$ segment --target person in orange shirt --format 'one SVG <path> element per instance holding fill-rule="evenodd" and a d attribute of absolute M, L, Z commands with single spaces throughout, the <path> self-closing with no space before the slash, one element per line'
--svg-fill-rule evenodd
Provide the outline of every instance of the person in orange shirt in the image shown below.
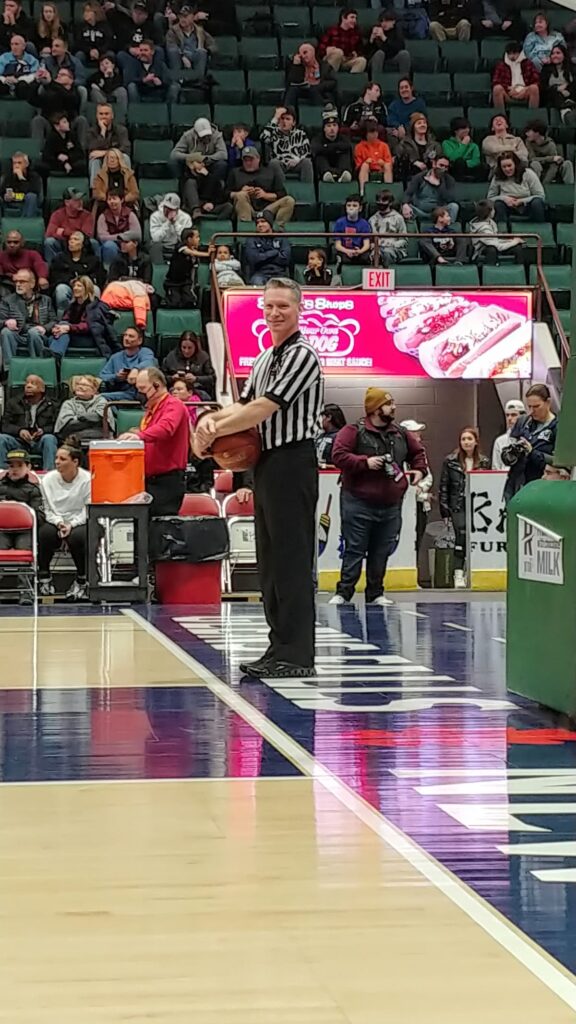
<path fill-rule="evenodd" d="M 355 165 L 358 171 L 358 178 L 360 194 L 363 195 L 366 182 L 368 181 L 372 172 L 382 173 L 384 182 L 389 183 L 393 182 L 393 160 L 389 146 L 379 139 L 379 123 L 374 119 L 367 119 L 361 127 L 362 141 L 357 144 L 354 150 Z"/>

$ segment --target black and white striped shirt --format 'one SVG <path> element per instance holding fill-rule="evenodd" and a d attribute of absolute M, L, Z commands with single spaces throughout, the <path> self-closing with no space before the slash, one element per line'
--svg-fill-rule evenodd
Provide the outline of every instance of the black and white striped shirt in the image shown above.
<path fill-rule="evenodd" d="M 296 332 L 278 347 L 268 349 L 257 358 L 242 392 L 240 401 L 245 402 L 257 398 L 266 397 L 278 405 L 279 409 L 259 425 L 263 449 L 268 450 L 301 441 L 314 438 L 323 404 L 323 379 L 321 366 L 315 350 Z"/>

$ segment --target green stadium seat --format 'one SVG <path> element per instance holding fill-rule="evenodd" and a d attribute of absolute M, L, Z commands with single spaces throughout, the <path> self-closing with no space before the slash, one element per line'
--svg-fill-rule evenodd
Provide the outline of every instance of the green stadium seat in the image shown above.
<path fill-rule="evenodd" d="M 532 109 L 516 106 L 509 110 L 510 125 L 516 134 L 522 134 L 530 121 L 534 120 L 538 120 L 548 124 L 549 120 L 548 110 L 545 108 L 538 108 Z"/>
<path fill-rule="evenodd" d="M 222 69 L 233 69 L 239 67 L 239 50 L 238 41 L 235 36 L 219 36 L 217 50 L 211 54 L 210 63 L 212 72 Z"/>
<path fill-rule="evenodd" d="M 526 287 L 526 275 L 524 265 L 513 263 L 508 263 L 500 265 L 485 265 L 482 269 L 482 280 L 485 287 L 503 288 L 512 287 Z"/>
<path fill-rule="evenodd" d="M 485 39 L 480 42 L 480 50 L 481 60 L 484 66 L 487 70 L 491 70 L 496 63 L 502 59 L 506 45 L 509 40 L 503 37 L 499 38 Z"/>
<path fill-rule="evenodd" d="M 247 75 L 248 85 L 253 105 L 259 105 L 271 104 L 275 106 L 281 102 L 285 89 L 285 76 L 283 71 L 269 70 L 250 70 Z"/>
<path fill-rule="evenodd" d="M 351 74 L 347 72 L 340 72 L 336 74 L 337 88 L 337 92 L 343 105 L 354 102 L 363 92 L 368 84 L 369 78 L 367 73 L 361 73 Z"/>
<path fill-rule="evenodd" d="M 307 130 L 309 135 L 321 133 L 322 124 L 322 107 L 300 103 L 299 108 L 299 122 L 300 126 Z"/>
<path fill-rule="evenodd" d="M 133 162 L 137 170 L 138 176 L 151 177 L 161 177 L 163 172 L 169 177 L 168 163 L 172 147 L 172 139 L 145 140 L 135 139 L 133 147 Z"/>
<path fill-rule="evenodd" d="M 252 106 L 247 104 L 230 105 L 226 104 L 216 104 L 214 108 L 213 121 L 218 125 L 221 130 L 230 129 L 237 123 L 244 123 L 251 129 L 255 121 Z"/>
<path fill-rule="evenodd" d="M 299 222 L 314 219 L 317 214 L 317 204 L 314 184 L 290 180 L 287 189 L 288 193 L 295 199 L 296 203 L 294 214 L 294 219 Z M 297 229 L 300 230 L 300 224 Z"/>
<path fill-rule="evenodd" d="M 562 260 L 570 260 L 574 241 L 574 229 L 572 224 L 564 223 L 558 223 L 556 229 L 557 241 L 561 251 L 560 254 Z"/>
<path fill-rule="evenodd" d="M 320 220 L 305 220 L 301 221 L 293 221 L 286 225 L 285 229 L 288 234 L 288 239 L 292 249 L 292 259 L 297 262 L 305 261 L 308 250 L 313 247 L 322 248 L 326 249 L 330 243 L 330 239 L 322 236 L 325 231 L 324 222 Z M 306 237 L 299 238 L 290 236 L 290 231 L 300 232 L 304 232 Z"/>
<path fill-rule="evenodd" d="M 132 408 L 118 408 L 114 413 L 116 424 L 116 434 L 120 435 L 140 426 L 144 412 L 142 407 L 135 406 Z"/>
<path fill-rule="evenodd" d="M 182 333 L 187 330 L 193 331 L 200 335 L 203 333 L 202 318 L 199 310 L 179 310 L 159 309 L 157 315 L 156 331 L 158 340 L 157 355 L 160 363 L 169 350 L 176 345 Z"/>
<path fill-rule="evenodd" d="M 41 154 L 41 144 L 39 140 L 24 136 L 22 137 L 19 136 L 10 138 L 4 138 L 0 140 L 0 159 L 8 159 L 16 152 L 23 152 L 27 154 L 31 161 L 38 160 Z"/>
<path fill-rule="evenodd" d="M 130 103 L 128 107 L 127 122 L 132 137 L 149 139 L 168 138 L 170 134 L 170 110 L 168 104 L 155 102 L 147 103 L 137 102 L 139 103 Z"/>
<path fill-rule="evenodd" d="M 474 265 L 463 266 L 447 265 L 437 265 L 435 269 L 435 282 L 437 287 L 451 288 L 456 289 L 464 287 L 478 287 L 480 283 L 478 267 Z"/>
<path fill-rule="evenodd" d="M 50 175 L 47 180 L 46 200 L 50 212 L 62 204 L 62 198 L 64 190 L 68 188 L 73 188 L 81 192 L 85 195 L 87 201 L 90 194 L 88 178 L 67 176 L 59 177 Z"/>
<path fill-rule="evenodd" d="M 399 182 L 388 183 L 374 182 L 367 182 L 364 194 L 366 204 L 370 207 L 375 206 L 377 194 L 384 189 L 392 192 L 396 200 L 402 200 L 404 193 L 404 188 L 403 183 Z M 351 184 L 348 188 L 352 188 Z"/>
<path fill-rule="evenodd" d="M 134 326 L 135 322 L 132 311 L 121 311 L 117 310 L 113 328 L 117 338 L 121 339 L 123 332 L 129 327 Z M 152 315 L 150 311 L 147 316 L 146 333 L 147 338 L 152 338 L 154 335 L 154 325 Z"/>
<path fill-rule="evenodd" d="M 440 55 L 438 45 L 435 41 L 426 39 L 427 40 L 410 40 L 408 45 L 412 60 L 412 67 L 417 69 L 425 73 L 432 73 L 438 69 Z"/>
<path fill-rule="evenodd" d="M 363 266 L 346 265 L 341 267 L 341 279 L 343 287 L 356 287 L 362 285 L 362 278 Z"/>
<path fill-rule="evenodd" d="M 278 40 L 274 37 L 256 38 L 247 37 L 240 40 L 239 47 L 239 54 L 246 69 L 251 70 L 273 70 L 279 68 Z M 290 44 L 294 47 L 294 41 Z"/>
<path fill-rule="evenodd" d="M 298 49 L 300 44 L 304 42 L 310 42 L 314 45 L 313 35 L 303 35 L 300 39 L 289 36 L 283 37 L 282 35 L 279 41 L 281 63 L 285 63 L 287 59 L 292 58 Z"/>
<path fill-rule="evenodd" d="M 442 140 L 450 135 L 450 122 L 455 117 L 460 117 L 464 116 L 464 111 L 463 106 L 449 106 L 445 105 L 440 107 L 428 107 L 427 114 L 428 121 L 430 126 L 438 138 Z"/>
<path fill-rule="evenodd" d="M 338 23 L 338 16 L 339 10 L 336 6 L 329 7 L 319 6 L 317 5 L 312 7 L 312 23 L 320 36 L 330 27 Z"/>
<path fill-rule="evenodd" d="M 284 6 L 276 5 L 272 7 L 274 23 L 280 37 L 304 38 L 312 33 L 309 8 L 306 6 Z"/>
<path fill-rule="evenodd" d="M 396 287 L 406 288 L 417 287 L 433 287 L 431 266 L 424 264 L 412 265 L 401 263 L 395 267 L 395 275 Z"/>
<path fill-rule="evenodd" d="M 512 231 L 520 235 L 530 234 L 537 237 L 526 239 L 525 244 L 527 248 L 529 262 L 536 262 L 538 238 L 540 238 L 542 245 L 542 258 L 544 263 L 552 264 L 559 262 L 560 254 L 556 245 L 552 223 L 529 222 L 519 219 L 512 222 Z"/>
<path fill-rule="evenodd" d="M 398 73 L 385 72 L 375 74 L 374 79 L 380 86 L 384 97 L 388 100 L 395 98 L 397 94 L 398 83 L 401 77 Z"/>
<path fill-rule="evenodd" d="M 496 112 L 495 109 L 487 107 L 479 107 L 469 106 L 467 112 L 475 141 L 480 144 L 485 136 L 489 131 L 489 126 L 492 119 Z"/>
<path fill-rule="evenodd" d="M 345 201 L 348 195 L 354 193 L 357 188 L 354 183 L 334 183 L 320 182 L 318 188 L 318 197 L 322 212 L 321 214 L 325 221 L 334 220 L 343 214 Z"/>
<path fill-rule="evenodd" d="M 30 123 L 32 115 L 32 110 L 29 104 L 23 100 L 9 99 L 4 99 L 0 101 L 0 131 L 2 135 L 13 137 L 24 136 L 30 129 Z"/>
<path fill-rule="evenodd" d="M 8 370 L 8 385 L 10 389 L 22 387 L 28 375 L 35 374 L 43 378 L 48 390 L 52 392 L 56 390 L 58 385 L 57 370 L 57 364 L 53 357 L 42 358 L 20 357 L 16 356 L 10 362 Z"/>
<path fill-rule="evenodd" d="M 572 222 L 573 218 L 574 196 L 574 185 L 568 184 L 545 184 L 546 200 L 556 222 Z"/>
<path fill-rule="evenodd" d="M 140 195 L 142 200 L 158 195 L 164 195 L 169 192 L 179 193 L 179 183 L 177 178 L 150 178 L 144 177 L 139 180 Z"/>
<path fill-rule="evenodd" d="M 216 233 L 224 233 L 222 238 L 218 239 L 217 241 L 233 243 L 233 239 L 227 236 L 232 235 L 233 230 L 233 225 L 231 220 L 220 220 L 205 218 L 201 218 L 197 225 L 199 228 L 201 241 L 202 245 L 207 245 Z"/>
<path fill-rule="evenodd" d="M 214 76 L 215 80 L 212 90 L 213 103 L 246 103 L 248 98 L 246 87 L 245 75 L 244 71 L 240 69 L 234 70 L 221 70 Z"/>
<path fill-rule="evenodd" d="M 242 28 L 249 21 L 255 17 L 259 17 L 263 18 L 267 17 L 271 20 L 271 13 L 268 4 L 242 5 L 236 6 L 236 17 L 238 25 Z M 240 38 L 250 33 L 241 32 Z"/>
<path fill-rule="evenodd" d="M 168 269 L 166 263 L 161 264 L 157 263 L 152 267 L 152 284 L 154 285 L 154 289 L 157 295 L 162 299 L 164 298 L 164 283 Z"/>
<path fill-rule="evenodd" d="M 570 304 L 571 288 L 571 267 L 568 265 L 544 265 L 542 270 L 548 286 L 552 293 L 555 305 L 559 308 L 569 308 Z M 534 286 L 538 284 L 538 269 L 536 265 L 530 266 L 530 284 Z"/>
<path fill-rule="evenodd" d="M 491 84 L 491 75 L 487 72 L 482 72 L 478 73 L 458 73 L 454 74 L 454 93 L 462 103 L 468 107 L 481 106 L 487 106 L 490 104 Z"/>
<path fill-rule="evenodd" d="M 4 240 L 9 231 L 16 230 L 22 232 L 27 243 L 33 246 L 41 246 L 44 240 L 46 227 L 42 217 L 27 218 L 15 217 L 3 217 L 0 223 L 0 234 Z"/>
<path fill-rule="evenodd" d="M 415 91 L 419 94 L 426 97 L 426 102 L 432 105 L 438 105 L 444 102 L 448 103 L 452 93 L 452 89 L 451 78 L 449 74 L 441 72 L 441 73 L 428 74 L 417 71 L 414 76 L 414 83 Z"/>
<path fill-rule="evenodd" d="M 60 370 L 60 378 L 62 386 L 70 381 L 72 377 L 86 374 L 98 377 L 107 359 L 98 356 L 72 357 L 66 356 L 62 358 Z"/>
<path fill-rule="evenodd" d="M 173 138 L 177 139 L 187 130 L 191 127 L 196 119 L 200 117 L 205 117 L 210 120 L 211 116 L 210 106 L 207 104 L 177 104 L 172 106 L 171 115 L 171 125 Z"/>
<path fill-rule="evenodd" d="M 476 70 L 479 62 L 479 55 L 477 43 L 474 41 L 467 42 L 463 41 L 446 41 L 441 44 L 440 50 L 443 63 L 447 72 L 453 74 L 461 72 L 471 72 Z M 409 43 L 410 51 L 412 53 L 412 42 Z M 420 65 L 414 62 L 414 66 L 420 68 Z"/>

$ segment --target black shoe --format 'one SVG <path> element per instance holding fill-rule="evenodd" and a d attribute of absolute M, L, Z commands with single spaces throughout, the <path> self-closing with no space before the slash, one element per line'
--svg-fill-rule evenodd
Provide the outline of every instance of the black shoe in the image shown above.
<path fill-rule="evenodd" d="M 239 664 L 240 671 L 244 674 L 253 675 L 257 675 L 260 669 L 267 666 L 267 664 L 273 660 L 273 655 L 270 647 L 261 657 L 252 662 L 243 662 Z"/>
<path fill-rule="evenodd" d="M 270 661 L 267 665 L 262 667 L 256 674 L 259 679 L 276 678 L 302 678 L 316 675 L 315 667 L 307 667 L 279 661 Z"/>

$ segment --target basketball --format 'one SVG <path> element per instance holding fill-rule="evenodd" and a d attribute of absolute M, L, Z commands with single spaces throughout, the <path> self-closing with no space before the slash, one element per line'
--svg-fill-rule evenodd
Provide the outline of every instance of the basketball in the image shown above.
<path fill-rule="evenodd" d="M 216 438 L 212 445 L 210 454 L 221 469 L 226 469 L 238 472 L 253 468 L 259 459 L 261 448 L 259 433 L 255 428 Z"/>

